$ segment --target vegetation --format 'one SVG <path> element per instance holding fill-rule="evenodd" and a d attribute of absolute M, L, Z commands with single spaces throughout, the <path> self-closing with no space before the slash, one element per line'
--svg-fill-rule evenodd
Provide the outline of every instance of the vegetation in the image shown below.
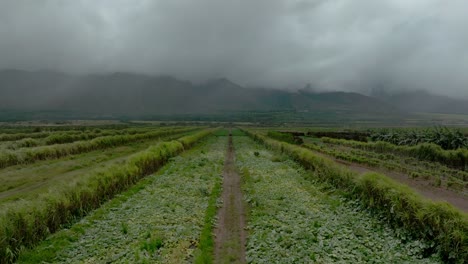
<path fill-rule="evenodd" d="M 219 192 L 225 140 L 211 137 L 205 144 L 175 158 L 157 173 L 147 177 L 129 190 L 101 207 L 70 228 L 56 233 L 33 250 L 27 252 L 21 256 L 18 263 L 63 262 L 108 262 L 131 263 L 152 263 L 159 262 L 182 263 L 194 257 L 195 247 L 201 245 L 202 241 L 198 242 L 199 236 L 203 238 L 207 217 L 215 206 L 217 197 L 215 193 Z"/>
<path fill-rule="evenodd" d="M 423 143 L 430 143 L 435 144 L 446 150 L 454 150 L 462 148 L 468 148 L 468 138 L 461 130 L 444 127 L 437 127 L 429 129 L 415 129 L 411 130 L 403 129 L 378 130 L 369 135 L 372 141 L 382 141 L 391 143 L 399 146 L 404 145 L 414 146 Z"/>
<path fill-rule="evenodd" d="M 369 174 L 361 176 L 345 168 L 337 166 L 334 162 L 318 156 L 307 149 L 271 139 L 252 132 L 246 131 L 251 137 L 271 148 L 289 155 L 306 167 L 314 172 L 315 178 L 328 183 L 343 191 L 350 197 L 357 198 L 369 209 L 384 216 L 391 225 L 404 228 L 410 232 L 412 237 L 432 243 L 425 251 L 427 255 L 437 251 L 444 261 L 463 263 L 468 257 L 468 216 L 460 211 L 445 203 L 429 201 L 423 198 L 408 187 L 398 183 L 381 174 Z"/>
<path fill-rule="evenodd" d="M 426 243 L 416 240 L 403 239 L 407 232 L 400 229 L 397 235 L 390 227 L 364 211 L 356 201 L 348 201 L 336 194 L 330 193 L 326 184 L 315 181 L 311 182 L 310 174 L 289 158 L 285 158 L 279 162 L 272 161 L 276 154 L 266 150 L 249 139 L 237 139 L 238 166 L 243 173 L 245 182 L 244 187 L 250 207 L 249 222 L 248 228 L 250 233 L 247 245 L 247 259 L 249 263 L 351 263 L 382 262 L 401 263 L 405 262 L 414 263 L 438 263 L 437 257 L 424 258 L 424 249 L 430 246 Z M 253 151 L 262 151 L 261 158 L 252 158 Z"/>
<path fill-rule="evenodd" d="M 29 127 L 1 128 L 2 136 L 48 134 L 42 137 L 20 137 L 0 142 L 0 180 L 3 184 L 0 188 L 0 263 L 110 262 L 127 263 L 181 262 L 212 263 L 216 246 L 214 236 L 221 185 L 226 136 L 231 135 L 252 137 L 234 137 L 235 161 L 242 178 L 243 196 L 248 204 L 246 213 L 248 237 L 245 251 L 248 263 L 330 263 L 339 262 L 464 263 L 468 257 L 468 215 L 446 203 L 427 201 L 409 187 L 398 183 L 384 175 L 373 173 L 365 174 L 354 172 L 325 157 L 322 153 L 344 160 L 404 173 L 410 177 L 431 180 L 431 184 L 466 192 L 468 175 L 465 148 L 445 149 L 434 143 L 421 143 L 413 145 L 396 145 L 389 142 L 366 142 L 324 137 L 320 138 L 305 136 L 310 132 L 325 131 L 326 135 L 341 137 L 367 134 L 371 130 L 346 130 L 315 128 L 275 128 L 267 127 L 244 130 L 234 129 L 202 129 L 188 126 L 174 127 L 174 123 L 154 128 L 147 122 L 141 126 L 59 127 L 33 129 Z M 238 251 L 216 254 L 216 258 L 237 259 Z M 209 138 L 202 145 L 192 148 L 204 138 Z"/>
<path fill-rule="evenodd" d="M 48 235 L 56 231 L 66 224 L 85 215 L 90 211 L 98 207 L 105 201 L 117 194 L 127 189 L 143 177 L 153 173 L 171 158 L 201 139 L 210 134 L 213 130 L 209 129 L 173 141 L 160 143 L 136 154 L 124 164 L 118 164 L 68 183 L 54 192 L 44 194 L 34 201 L 17 202 L 13 206 L 2 211 L 0 215 L 0 262 L 12 262 L 24 247 L 29 248 Z"/>
<path fill-rule="evenodd" d="M 187 132 L 180 134 L 175 134 L 149 140 L 132 142 L 118 147 L 88 152 L 75 155 L 65 158 L 45 161 L 26 165 L 22 165 L 5 168 L 0 171 L 0 180 L 3 184 L 0 187 L 0 211 L 3 211 L 1 207 L 19 200 L 34 200 L 43 193 L 48 192 L 52 189 L 59 188 L 65 182 L 79 178 L 117 163 L 122 163 L 129 159 L 133 154 L 145 150 L 149 146 L 154 145 L 162 141 L 170 141 L 195 132 Z"/>
<path fill-rule="evenodd" d="M 431 180 L 434 186 L 442 186 L 442 179 L 445 187 L 453 189 L 457 191 L 463 191 L 468 188 L 468 172 L 454 169 L 448 167 L 436 162 L 421 161 L 415 158 L 387 153 L 380 153 L 359 149 L 344 147 L 342 145 L 326 144 L 320 141 L 312 141 L 308 140 L 303 146 L 309 149 L 320 152 L 338 159 L 355 163 L 363 164 L 367 166 L 386 169 L 387 170 L 400 172 L 406 174 L 410 177 Z"/>
<path fill-rule="evenodd" d="M 213 232 L 215 221 L 216 214 L 217 210 L 217 200 L 220 196 L 222 187 L 219 179 L 215 184 L 211 192 L 210 197 L 208 202 L 208 206 L 206 210 L 204 224 L 201 234 L 200 238 L 197 252 L 195 254 L 195 264 L 206 264 L 213 263 L 214 241 Z"/>
<path fill-rule="evenodd" d="M 43 138 L 48 136 L 50 134 L 47 132 L 39 132 L 35 133 L 23 133 L 5 134 L 0 134 L 0 141 L 10 141 L 19 140 L 25 138 Z"/>
<path fill-rule="evenodd" d="M 368 132 L 358 131 L 309 131 L 308 133 L 307 131 L 307 136 L 317 137 L 321 138 L 322 137 L 334 138 L 339 139 L 343 139 L 359 141 L 363 142 L 367 142 L 369 140 L 367 140 L 370 134 Z"/>
<path fill-rule="evenodd" d="M 461 170 L 468 170 L 468 149 L 446 150 L 443 149 L 439 146 L 432 143 L 423 143 L 413 146 L 399 146 L 385 142 L 371 142 L 367 143 L 340 139 L 322 138 L 323 142 L 332 144 L 341 145 L 354 148 L 378 152 L 379 153 L 389 153 L 414 157 L 420 160 L 425 161 L 438 162 L 447 166 L 450 167 Z"/>
<path fill-rule="evenodd" d="M 297 137 L 290 133 L 285 132 L 269 131 L 268 130 L 267 136 L 280 141 L 286 142 L 292 144 L 302 144 L 303 142 L 301 138 L 299 137 Z"/>
<path fill-rule="evenodd" d="M 193 130 L 195 128 L 183 128 L 179 129 L 170 129 L 158 131 L 153 131 L 145 133 L 132 135 L 120 135 L 100 137 L 87 141 L 79 141 L 72 143 L 38 147 L 15 151 L 5 151 L 0 153 L 0 168 L 3 168 L 19 164 L 27 164 L 35 162 L 39 160 L 56 159 L 67 156 L 91 151 L 101 149 L 109 148 L 135 141 L 152 139 L 176 133 L 181 133 Z"/>

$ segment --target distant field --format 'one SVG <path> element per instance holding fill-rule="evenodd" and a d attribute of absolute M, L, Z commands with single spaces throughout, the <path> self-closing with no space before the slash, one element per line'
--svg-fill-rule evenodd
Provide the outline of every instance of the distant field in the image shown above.
<path fill-rule="evenodd" d="M 137 125 L 128 124 L 88 126 L 65 125 L 54 127 L 9 126 L 0 128 L 0 159 L 4 161 L 0 176 L 0 263 L 214 263 L 217 259 L 253 263 L 346 263 L 377 262 L 408 263 L 461 263 L 468 258 L 467 168 L 448 159 L 430 160 L 426 157 L 413 155 L 415 146 L 374 145 L 374 143 L 316 136 L 318 132 L 334 136 L 355 136 L 346 129 L 315 127 L 247 127 L 241 128 L 174 125 L 139 121 Z M 231 200 L 233 185 L 238 201 Z M 367 133 L 368 129 L 362 128 L 355 133 Z M 437 150 L 444 155 L 453 150 Z"/>

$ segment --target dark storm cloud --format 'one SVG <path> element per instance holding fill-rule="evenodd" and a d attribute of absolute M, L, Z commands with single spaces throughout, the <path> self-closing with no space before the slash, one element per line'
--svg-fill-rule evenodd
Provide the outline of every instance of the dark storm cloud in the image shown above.
<path fill-rule="evenodd" d="M 59 70 L 69 72 L 95 72 L 124 71 L 171 75 L 196 81 L 226 76 L 242 84 L 252 86 L 298 87 L 310 82 L 320 89 L 330 89 L 368 91 L 373 88 L 392 89 L 428 89 L 443 94 L 468 96 L 468 15 L 468 2 L 464 0 L 325 0 L 295 1 L 263 0 L 224 1 L 214 0 L 159 0 L 0 0 L 0 68 L 40 69 Z"/>

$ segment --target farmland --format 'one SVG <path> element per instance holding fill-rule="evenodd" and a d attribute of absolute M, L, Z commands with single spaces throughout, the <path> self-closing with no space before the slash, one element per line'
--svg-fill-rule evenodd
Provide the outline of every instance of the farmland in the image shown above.
<path fill-rule="evenodd" d="M 150 124 L 127 126 L 99 126 L 40 128 L 17 127 L 0 130 L 0 209 L 0 263 L 303 263 L 464 263 L 468 259 L 467 174 L 463 148 L 421 147 L 432 143 L 422 142 L 409 145 L 326 137 L 341 132 L 330 129 L 309 128 L 315 132 L 325 133 L 322 137 L 307 133 L 308 129 L 289 129 L 287 133 L 279 129 L 250 127 L 230 128 L 199 126 L 161 126 Z"/>

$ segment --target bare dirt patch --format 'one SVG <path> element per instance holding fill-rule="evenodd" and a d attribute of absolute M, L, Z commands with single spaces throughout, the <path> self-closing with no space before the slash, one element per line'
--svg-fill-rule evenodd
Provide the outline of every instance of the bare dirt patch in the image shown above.
<path fill-rule="evenodd" d="M 215 230 L 215 263 L 246 263 L 245 250 L 246 238 L 245 223 L 245 207 L 241 187 L 241 178 L 235 168 L 235 156 L 231 132 L 228 139 L 228 148 L 226 156 L 223 174 L 223 188 L 222 199 L 223 203 L 217 214 L 218 219 L 217 226 Z"/>

